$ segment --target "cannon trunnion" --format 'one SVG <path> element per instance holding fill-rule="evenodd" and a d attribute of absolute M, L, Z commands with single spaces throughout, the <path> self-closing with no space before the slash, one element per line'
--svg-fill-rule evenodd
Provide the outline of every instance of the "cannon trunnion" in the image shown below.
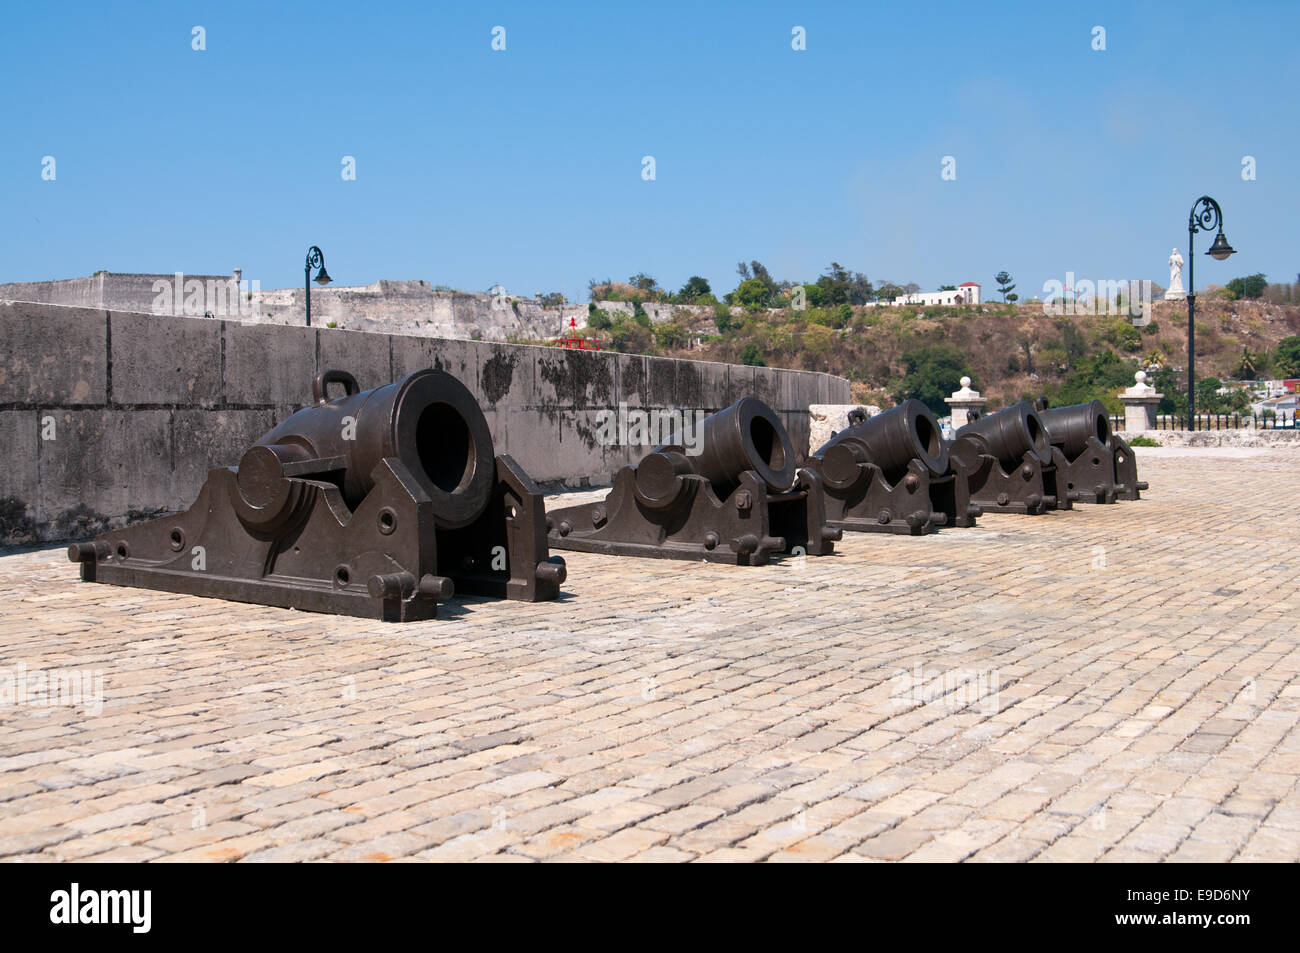
<path fill-rule="evenodd" d="M 827 521 L 831 526 L 850 531 L 919 535 L 933 532 L 940 526 L 974 526 L 981 508 L 971 503 L 966 477 L 952 469 L 937 419 L 921 401 L 912 399 L 869 419 L 860 409 L 850 412 L 850 426 L 839 432 L 813 454 L 806 467 L 820 476 L 825 486 Z"/>
<path fill-rule="evenodd" d="M 802 551 L 812 556 L 830 553 L 842 532 L 827 524 L 822 480 L 814 471 L 796 470 L 792 443 L 779 419 L 765 403 L 748 396 L 701 422 L 700 453 L 688 454 L 681 443 L 660 446 L 634 466 L 623 467 L 615 474 L 613 488 L 604 501 L 554 510 L 547 515 L 550 547 L 614 555 L 701 560 L 739 565 L 762 565 L 775 553 Z"/>
<path fill-rule="evenodd" d="M 87 581 L 134 586 L 305 610 L 401 621 L 434 618 L 437 604 L 458 592 L 533 601 L 555 598 L 566 575 L 563 560 L 548 555 L 542 492 L 509 456 L 495 456 L 488 425 L 472 394 L 458 379 L 431 368 L 363 393 L 351 374 L 334 369 L 314 380 L 314 404 L 295 413 L 245 451 L 237 467 L 212 468 L 195 502 L 187 511 L 104 533 L 92 541 L 72 544 L 68 553 Z M 344 396 L 327 399 L 330 384 L 342 385 Z"/>

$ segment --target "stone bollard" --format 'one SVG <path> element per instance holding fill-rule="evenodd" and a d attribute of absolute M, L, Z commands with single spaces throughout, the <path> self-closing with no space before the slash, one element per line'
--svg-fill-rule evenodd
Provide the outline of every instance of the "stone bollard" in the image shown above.
<path fill-rule="evenodd" d="M 1146 374 L 1142 370 L 1135 373 L 1135 385 L 1120 393 L 1119 397 L 1125 408 L 1125 420 L 1124 431 L 1128 433 L 1139 433 L 1156 428 L 1156 409 L 1164 395 L 1156 392 L 1154 387 L 1146 383 Z"/>
<path fill-rule="evenodd" d="M 848 415 L 852 410 L 861 410 L 868 418 L 876 416 L 882 412 L 880 407 L 873 405 L 847 404 L 809 404 L 810 432 L 809 453 L 814 452 L 828 441 L 838 432 L 850 426 Z"/>
<path fill-rule="evenodd" d="M 953 393 L 951 397 L 944 399 L 951 409 L 951 428 L 954 433 L 970 422 L 971 411 L 982 412 L 987 400 L 977 391 L 972 390 L 970 386 L 972 382 L 969 377 L 962 377 L 960 381 L 961 388 Z"/>

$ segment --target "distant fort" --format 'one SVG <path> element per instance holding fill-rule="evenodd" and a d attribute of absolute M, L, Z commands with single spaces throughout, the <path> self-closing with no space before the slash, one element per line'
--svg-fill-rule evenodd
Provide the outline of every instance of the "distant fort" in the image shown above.
<path fill-rule="evenodd" d="M 388 333 L 489 341 L 521 341 L 555 339 L 566 327 L 586 328 L 588 312 L 587 304 L 544 305 L 535 298 L 503 293 L 473 293 L 434 289 L 424 280 L 381 280 L 363 287 L 312 287 L 312 325 Z M 89 277 L 49 281 L 0 284 L 0 301 L 22 301 L 102 310 L 229 319 L 249 323 L 300 325 L 304 323 L 304 288 L 263 290 L 258 282 L 244 280 L 239 269 L 228 275 L 97 273 Z M 712 309 L 681 305 L 647 304 L 643 308 L 654 322 L 669 320 L 676 309 L 713 313 Z M 632 305 L 625 302 L 598 302 L 596 307 L 612 311 L 632 311 Z"/>

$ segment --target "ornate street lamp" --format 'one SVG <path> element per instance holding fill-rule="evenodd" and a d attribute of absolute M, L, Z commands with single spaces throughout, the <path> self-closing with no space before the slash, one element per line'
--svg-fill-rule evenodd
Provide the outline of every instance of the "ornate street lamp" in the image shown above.
<path fill-rule="evenodd" d="M 310 272 L 313 267 L 320 268 L 314 280 L 321 286 L 329 284 L 332 280 L 326 271 L 323 254 L 319 247 L 313 245 L 309 249 L 306 256 L 304 281 L 306 296 L 306 325 L 310 326 L 311 322 L 310 317 L 311 311 Z"/>
<path fill-rule="evenodd" d="M 1222 215 L 1220 207 L 1214 199 L 1203 195 L 1194 205 L 1189 216 L 1189 246 L 1188 263 L 1189 275 L 1187 299 L 1188 305 L 1188 430 L 1196 430 L 1195 403 L 1194 312 L 1195 304 L 1194 263 L 1193 241 L 1196 231 L 1217 229 L 1217 236 L 1206 254 L 1221 262 L 1236 251 L 1227 243 L 1222 230 Z"/>

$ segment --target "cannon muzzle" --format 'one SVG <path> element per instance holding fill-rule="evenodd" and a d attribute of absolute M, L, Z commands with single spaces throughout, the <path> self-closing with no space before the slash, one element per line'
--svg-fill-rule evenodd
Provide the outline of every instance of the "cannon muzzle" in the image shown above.
<path fill-rule="evenodd" d="M 667 452 L 679 454 L 692 471 L 708 481 L 719 497 L 724 497 L 740 483 L 741 474 L 751 470 L 757 473 L 767 487 L 774 492 L 784 492 L 794 484 L 796 472 L 793 445 L 781 421 L 768 405 L 755 397 L 744 397 L 723 410 L 704 419 L 701 424 L 699 455 L 685 455 L 680 442 L 658 448 L 657 453 Z M 680 469 L 681 462 L 677 460 L 675 469 Z"/>
<path fill-rule="evenodd" d="M 473 395 L 457 378 L 429 368 L 384 386 L 361 392 L 351 373 L 327 370 L 314 381 L 315 403 L 291 415 L 246 452 L 240 460 L 238 486 L 247 503 L 263 509 L 287 477 L 327 479 L 337 483 L 349 508 L 355 509 L 373 487 L 373 471 L 383 458 L 399 458 L 432 500 L 437 525 L 453 530 L 469 525 L 481 514 L 494 487 L 494 448 L 487 422 Z M 329 383 L 343 384 L 345 397 L 326 400 Z"/>
<path fill-rule="evenodd" d="M 1087 448 L 1090 437 L 1095 437 L 1102 446 L 1109 446 L 1111 431 L 1108 413 L 1099 399 L 1087 403 L 1037 411 L 1047 431 L 1050 444 L 1061 447 L 1067 458 L 1074 459 Z"/>
<path fill-rule="evenodd" d="M 954 438 L 954 445 L 964 440 L 977 448 L 978 453 L 988 454 L 998 459 L 1006 469 L 1011 469 L 1018 465 L 1025 454 L 1029 452 L 1040 464 L 1047 465 L 1052 462 L 1051 445 L 1042 418 L 1029 402 L 1021 401 L 993 414 L 981 417 L 958 430 Z M 961 451 L 955 445 L 951 450 L 955 456 Z"/>
<path fill-rule="evenodd" d="M 894 482 L 907 472 L 911 461 L 917 460 L 934 476 L 943 476 L 949 469 L 948 451 L 942 439 L 940 426 L 934 414 L 920 400 L 908 399 L 897 406 L 873 417 L 863 419 L 836 434 L 812 455 L 826 461 L 828 472 L 843 470 L 851 463 L 870 463 L 880 468 L 887 479 Z"/>

